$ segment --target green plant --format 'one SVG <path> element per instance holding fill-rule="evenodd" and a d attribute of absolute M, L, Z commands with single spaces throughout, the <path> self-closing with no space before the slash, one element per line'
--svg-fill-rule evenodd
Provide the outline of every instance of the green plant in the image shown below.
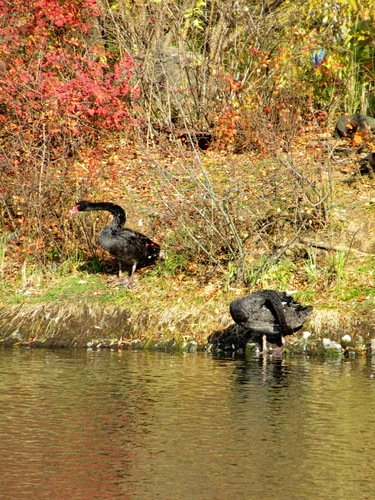
<path fill-rule="evenodd" d="M 314 252 L 310 249 L 309 248 L 307 259 L 304 260 L 303 267 L 304 272 L 309 283 L 314 285 L 319 281 L 320 277 L 320 273 L 315 252 Z"/>
<path fill-rule="evenodd" d="M 147 273 L 151 276 L 168 277 L 174 276 L 187 267 L 188 261 L 187 257 L 181 253 L 172 250 L 168 250 L 162 259 Z"/>
<path fill-rule="evenodd" d="M 326 273 L 326 278 L 330 281 L 334 281 L 338 286 L 345 280 L 346 274 L 346 270 L 348 258 L 348 253 L 340 250 L 333 253 L 327 254 L 326 259 L 326 267 L 325 265 Z"/>
<path fill-rule="evenodd" d="M 103 263 L 98 257 L 99 256 L 94 256 L 93 258 L 86 260 L 79 265 L 79 270 L 84 272 L 96 274 L 102 272 L 104 268 L 104 264 Z"/>
<path fill-rule="evenodd" d="M 276 288 L 282 290 L 286 290 L 290 289 L 293 278 L 296 268 L 295 264 L 291 261 L 287 259 L 283 259 L 268 267 L 268 269 L 264 271 L 259 280 L 262 288 Z"/>

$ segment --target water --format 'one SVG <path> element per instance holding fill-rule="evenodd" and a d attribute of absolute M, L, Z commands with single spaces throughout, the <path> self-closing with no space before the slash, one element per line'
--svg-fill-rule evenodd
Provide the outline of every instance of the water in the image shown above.
<path fill-rule="evenodd" d="M 140 352 L 106 352 L 27 350 L 0 350 L 0 496 L 1 500 L 34 499 L 38 500 L 145 499 L 375 499 L 375 379 L 371 378 L 375 370 L 368 359 L 319 361 L 300 358 L 275 361 L 259 359 L 216 359 L 206 354 L 175 354 Z"/>

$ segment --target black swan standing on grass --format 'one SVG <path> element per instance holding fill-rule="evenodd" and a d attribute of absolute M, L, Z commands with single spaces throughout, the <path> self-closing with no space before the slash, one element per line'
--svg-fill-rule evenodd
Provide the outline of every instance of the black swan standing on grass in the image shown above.
<path fill-rule="evenodd" d="M 293 334 L 301 328 L 313 309 L 311 306 L 303 306 L 285 292 L 280 292 L 272 290 L 259 290 L 247 296 L 234 300 L 230 305 L 230 313 L 235 323 L 247 329 L 261 343 L 263 353 L 267 352 L 266 341 L 277 345 L 279 349 L 274 352 L 281 354 L 284 348 L 285 342 L 284 336 Z"/>
<path fill-rule="evenodd" d="M 70 214 L 89 211 L 109 211 L 113 216 L 112 221 L 100 232 L 99 239 L 100 246 L 119 260 L 119 267 L 121 275 L 121 265 L 123 264 L 130 269 L 130 279 L 136 269 L 147 266 L 155 262 L 159 256 L 160 252 L 160 246 L 141 233 L 128 229 L 124 228 L 126 217 L 124 209 L 118 205 L 108 202 L 92 202 L 81 200 L 70 210 Z"/>

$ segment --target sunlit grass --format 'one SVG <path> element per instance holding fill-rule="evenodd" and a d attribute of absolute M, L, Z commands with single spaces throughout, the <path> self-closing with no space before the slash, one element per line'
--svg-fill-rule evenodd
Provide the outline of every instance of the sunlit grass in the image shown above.
<path fill-rule="evenodd" d="M 306 276 L 308 283 L 312 284 L 316 284 L 319 280 L 319 270 L 317 261 L 316 256 L 312 251 L 308 251 L 308 256 L 305 260 L 303 264 L 303 269 L 306 275 Z"/>
<path fill-rule="evenodd" d="M 275 288 L 279 290 L 289 290 L 296 270 L 296 265 L 291 261 L 286 259 L 278 262 L 271 266 L 261 275 L 260 279 L 260 283 L 262 288 Z"/>
<path fill-rule="evenodd" d="M 90 274 L 79 270 L 81 262 L 71 263 L 57 273 L 50 270 L 36 272 L 31 266 L 25 266 L 18 279 L 18 287 L 0 290 L 1 302 L 9 307 L 3 311 L 2 321 L 16 329 L 30 329 L 32 335 L 55 338 L 73 338 L 74 342 L 83 342 L 92 337 L 141 339 L 145 343 L 182 343 L 191 338 L 203 345 L 209 334 L 230 324 L 229 305 L 231 301 L 261 287 L 291 290 L 290 284 L 299 278 L 300 269 L 287 261 L 269 269 L 264 280 L 255 287 L 242 287 L 227 286 L 218 279 L 203 281 L 185 269 L 170 262 L 163 262 L 152 268 L 135 273 L 133 287 L 127 288 L 117 284 L 117 276 L 99 273 Z M 314 305 L 314 312 L 311 322 L 313 328 L 320 332 L 339 330 L 344 325 L 351 325 L 356 316 L 353 307 L 366 311 L 371 307 L 371 289 L 369 282 L 370 263 L 362 262 L 359 267 L 348 267 L 346 278 L 341 280 L 339 289 L 335 286 L 323 289 L 306 281 L 304 285 L 298 287 L 297 299 L 303 303 Z M 339 306 L 338 300 L 342 303 L 347 300 L 350 308 Z M 46 334 L 43 329 L 43 324 L 48 330 Z"/>

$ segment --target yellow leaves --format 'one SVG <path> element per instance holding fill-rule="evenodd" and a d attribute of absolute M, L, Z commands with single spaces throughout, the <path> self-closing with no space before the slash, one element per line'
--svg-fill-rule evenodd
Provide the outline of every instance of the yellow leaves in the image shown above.
<path fill-rule="evenodd" d="M 363 138 L 361 132 L 356 132 L 354 136 L 352 141 L 353 145 L 360 145 L 364 143 Z"/>

